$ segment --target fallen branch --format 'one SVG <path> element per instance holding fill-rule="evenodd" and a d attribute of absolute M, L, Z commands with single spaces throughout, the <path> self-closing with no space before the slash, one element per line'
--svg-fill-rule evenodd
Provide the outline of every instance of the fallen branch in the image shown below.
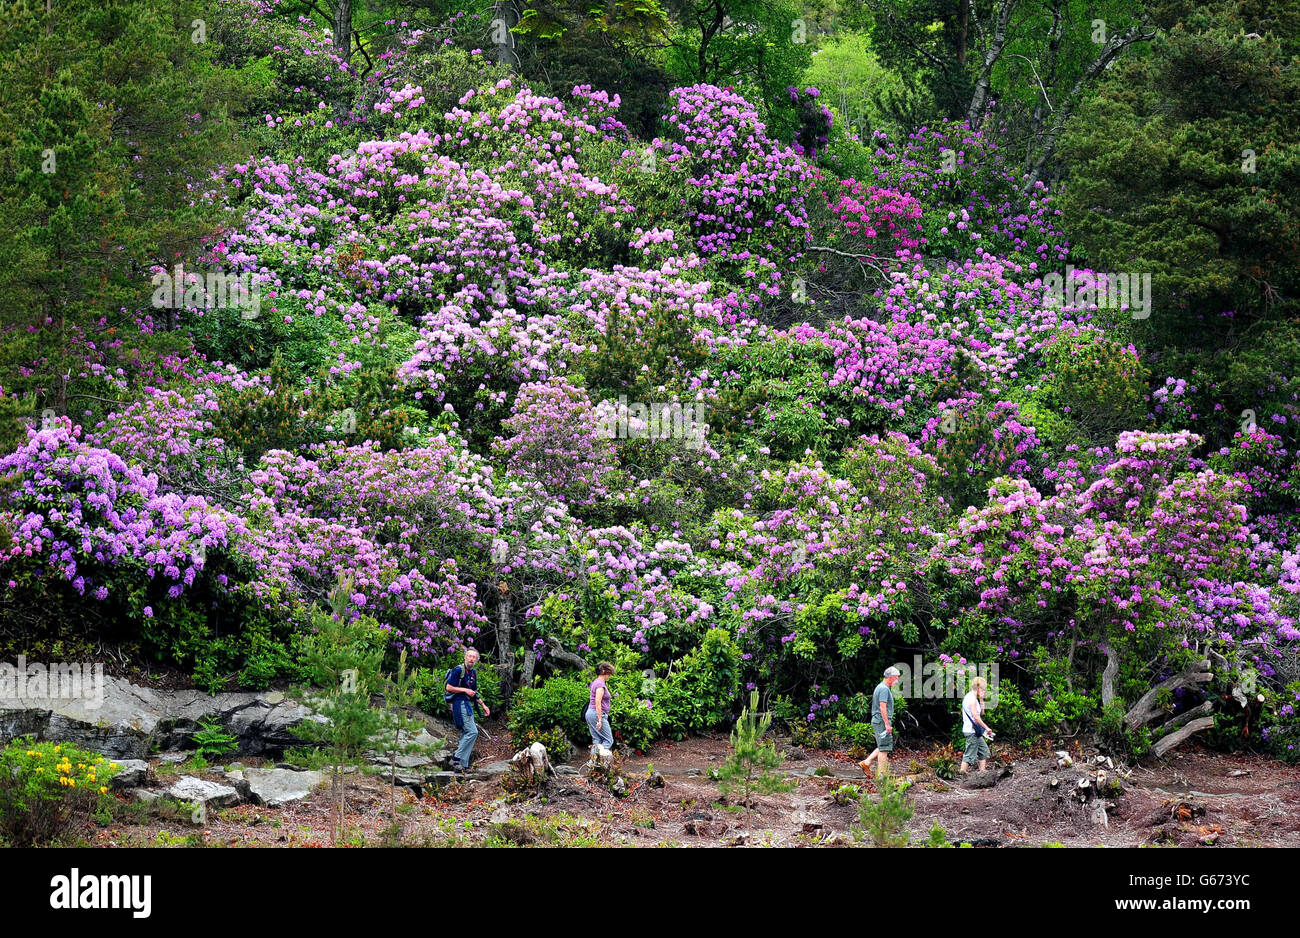
<path fill-rule="evenodd" d="M 1195 733 L 1214 726 L 1214 719 L 1211 715 L 1194 720 L 1174 733 L 1162 738 L 1153 745 L 1152 752 L 1157 757 L 1161 757 L 1168 751 L 1176 746 Z"/>
<path fill-rule="evenodd" d="M 1207 700 L 1198 706 L 1193 708 L 1163 724 L 1161 728 L 1166 734 L 1201 716 L 1209 715 L 1213 709 L 1213 701 Z"/>
<path fill-rule="evenodd" d="M 1125 724 L 1130 729 L 1136 729 L 1150 722 L 1162 713 L 1161 708 L 1154 703 L 1163 692 L 1170 692 L 1193 683 L 1202 683 L 1210 681 L 1213 676 L 1209 671 L 1210 664 L 1208 660 L 1202 660 L 1191 668 L 1162 682 L 1143 695 L 1125 715 Z"/>

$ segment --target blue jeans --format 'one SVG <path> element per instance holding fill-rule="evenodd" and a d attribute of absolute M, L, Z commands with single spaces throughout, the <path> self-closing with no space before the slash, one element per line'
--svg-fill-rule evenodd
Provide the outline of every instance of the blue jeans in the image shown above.
<path fill-rule="evenodd" d="M 593 755 L 598 744 L 612 750 L 614 744 L 613 733 L 609 720 L 609 713 L 604 714 L 600 729 L 597 729 L 597 713 L 595 709 L 589 706 L 585 714 L 586 719 L 592 739 L 591 751 Z"/>
<path fill-rule="evenodd" d="M 464 727 L 460 741 L 454 756 L 454 762 L 462 767 L 468 768 L 478 733 L 474 718 L 474 706 L 468 699 L 459 699 L 454 702 L 454 707 L 459 708 L 461 717 Z"/>

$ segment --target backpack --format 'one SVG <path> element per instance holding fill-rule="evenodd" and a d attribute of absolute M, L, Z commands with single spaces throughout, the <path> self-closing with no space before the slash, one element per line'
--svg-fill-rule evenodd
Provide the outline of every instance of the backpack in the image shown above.
<path fill-rule="evenodd" d="M 450 693 L 445 691 L 445 687 L 452 682 L 451 678 L 453 673 L 462 666 L 458 665 L 450 668 L 446 674 L 444 681 L 444 702 L 451 703 L 456 697 L 461 695 Z"/>

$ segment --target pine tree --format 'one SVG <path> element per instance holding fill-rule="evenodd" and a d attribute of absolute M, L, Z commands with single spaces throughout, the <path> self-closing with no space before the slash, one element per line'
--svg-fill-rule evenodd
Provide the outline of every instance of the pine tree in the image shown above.
<path fill-rule="evenodd" d="M 344 578 L 330 595 L 331 613 L 312 608 L 313 630 L 302 642 L 302 668 L 315 687 L 301 687 L 294 690 L 305 705 L 324 718 L 325 722 L 306 720 L 291 730 L 297 736 L 318 749 L 330 770 L 332 791 L 336 799 L 336 818 L 331 832 L 335 845 L 343 829 L 345 810 L 344 770 L 350 766 L 361 767 L 365 754 L 385 727 L 384 712 L 371 706 L 370 693 L 380 680 L 379 670 L 384 652 L 383 635 L 373 617 L 364 616 L 352 619 L 346 615 L 352 580 Z M 310 753 L 294 752 L 290 758 L 300 762 L 311 761 Z"/>
<path fill-rule="evenodd" d="M 721 792 L 726 797 L 738 789 L 742 792 L 742 804 L 749 806 L 753 792 L 768 794 L 791 790 L 794 786 L 774 772 L 784 761 L 784 756 L 778 753 L 773 742 L 762 740 L 771 724 L 771 713 L 757 713 L 759 697 L 758 690 L 751 691 L 749 707 L 743 710 L 731 735 L 731 754 L 721 768 L 714 773 Z"/>
<path fill-rule="evenodd" d="M 415 674 L 407 671 L 407 654 L 404 648 L 400 654 L 396 670 L 390 675 L 381 675 L 384 696 L 379 737 L 383 744 L 379 750 L 389 754 L 390 808 L 390 819 L 400 839 L 401 828 L 396 809 L 396 762 L 398 755 L 420 751 L 420 747 L 409 740 L 425 726 L 421 720 L 408 716 L 405 711 L 416 706 L 421 694 Z"/>
<path fill-rule="evenodd" d="M 246 80 L 234 72 L 212 68 L 210 49 L 192 25 L 206 16 L 201 0 L 105 0 L 93 3 L 53 0 L 7 4 L 0 27 L 0 229 L 0 382 L 6 394 L 27 396 L 28 416 L 49 407 L 61 413 L 101 410 L 102 382 L 86 376 L 85 360 L 109 347 L 134 370 L 147 372 L 150 359 L 187 349 L 187 337 L 177 330 L 179 310 L 151 310 L 151 266 L 167 267 L 194 259 L 225 219 L 200 195 L 211 183 L 211 170 L 243 152 L 227 118 L 227 102 L 240 97 Z M 123 329 L 139 309 L 155 318 L 154 330 Z"/>
<path fill-rule="evenodd" d="M 860 827 L 854 830 L 855 835 L 867 838 L 874 846 L 882 847 L 906 846 L 910 838 L 906 825 L 913 815 L 914 809 L 906 795 L 909 783 L 896 781 L 890 773 L 884 773 L 876 779 L 880 797 L 874 802 L 866 792 L 862 795 L 859 806 Z"/>

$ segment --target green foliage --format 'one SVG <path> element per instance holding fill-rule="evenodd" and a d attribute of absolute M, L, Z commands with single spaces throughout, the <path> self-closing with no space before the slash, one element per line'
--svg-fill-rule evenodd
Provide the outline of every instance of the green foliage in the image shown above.
<path fill-rule="evenodd" d="M 1133 346 L 1124 347 L 1105 334 L 1094 330 L 1072 335 L 1063 333 L 1043 348 L 1044 377 L 1032 398 L 1040 407 L 1039 414 L 1064 415 L 1072 426 L 1064 432 L 1048 420 L 1048 433 L 1061 443 L 1077 443 L 1080 438 L 1095 441 L 1099 444 L 1111 442 L 1119 431 L 1140 426 L 1144 418 L 1148 375 Z"/>
<path fill-rule="evenodd" d="M 868 840 L 871 845 L 877 847 L 905 847 L 911 839 L 906 827 L 914 813 L 914 809 L 906 793 L 911 783 L 896 781 L 890 773 L 884 773 L 876 779 L 879 795 L 875 801 L 865 792 L 859 803 L 859 825 L 854 826 L 855 837 Z"/>
<path fill-rule="evenodd" d="M 647 752 L 659 734 L 662 718 L 660 710 L 656 709 L 651 701 L 640 698 L 629 692 L 616 692 L 611 707 L 609 718 L 617 738 L 629 748 L 641 752 Z M 640 684 L 640 678 L 637 674 L 636 681 Z"/>
<path fill-rule="evenodd" d="M 47 845 L 66 834 L 77 824 L 100 812 L 111 798 L 107 793 L 107 784 L 115 769 L 105 758 L 66 743 L 36 742 L 30 737 L 11 739 L 0 753 L 0 838 L 9 846 Z"/>
<path fill-rule="evenodd" d="M 332 612 L 328 614 L 315 606 L 312 611 L 313 632 L 302 639 L 303 669 L 315 686 L 297 687 L 294 691 L 304 704 L 325 718 L 325 722 L 304 721 L 291 729 L 293 734 L 318 750 L 330 769 L 332 788 L 337 798 L 332 837 L 336 843 L 343 833 L 344 806 L 344 768 L 363 765 L 366 753 L 388 725 L 384 712 L 371 706 L 370 692 L 382 689 L 379 670 L 384 656 L 385 634 L 371 616 L 348 617 L 347 610 L 352 581 L 342 581 L 330 597 Z M 303 753 L 293 753 L 290 760 L 303 762 Z"/>
<path fill-rule="evenodd" d="M 1096 700 L 1091 696 L 1070 690 L 1061 683 L 1052 682 L 1032 692 L 1028 701 L 1024 700 L 1019 689 L 1005 680 L 999 685 L 996 708 L 989 708 L 987 718 L 997 730 L 1000 738 L 1010 741 L 1026 741 L 1059 732 L 1066 723 L 1074 723 L 1094 715 L 1096 711 Z"/>
<path fill-rule="evenodd" d="M 1027 741 L 1074 727 L 1099 715 L 1099 701 L 1095 695 L 1076 690 L 1072 685 L 1075 676 L 1071 674 L 1067 659 L 1053 654 L 1041 645 L 1032 656 L 1037 686 L 1030 691 L 1027 699 L 1019 688 L 1008 680 L 997 682 L 996 697 L 991 692 L 986 705 L 986 718 L 997 731 L 1000 738 L 1009 741 Z"/>
<path fill-rule="evenodd" d="M 861 799 L 863 792 L 860 786 L 849 783 L 841 786 L 832 791 L 831 796 L 833 803 L 837 805 L 846 805 L 852 803 L 856 803 Z"/>
<path fill-rule="evenodd" d="M 1283 2 L 1179 3 L 1178 22 L 1155 39 L 1151 55 L 1124 61 L 1109 72 L 1100 90 L 1069 125 L 1061 146 L 1071 174 L 1061 204 L 1065 228 L 1094 269 L 1151 272 L 1154 278 L 1154 311 L 1147 324 L 1157 340 L 1176 346 L 1213 347 L 1252 320 L 1284 316 L 1294 302 L 1300 259 L 1300 239 L 1295 236 L 1294 221 L 1300 211 L 1295 180 L 1300 168 L 1300 72 L 1296 70 L 1295 5 Z"/>
<path fill-rule="evenodd" d="M 950 780 L 956 776 L 959 766 L 958 761 L 949 751 L 944 751 L 931 758 L 929 764 L 936 777 L 942 780 Z"/>
<path fill-rule="evenodd" d="M 662 725 L 665 733 L 680 740 L 688 733 L 698 733 L 716 727 L 727 720 L 739 686 L 741 650 L 729 633 L 722 629 L 709 629 L 699 647 L 674 663 L 671 673 L 659 682 L 655 702 L 662 714 Z"/>
<path fill-rule="evenodd" d="M 521 688 L 514 696 L 511 704 L 509 726 L 513 737 L 521 738 L 530 731 L 545 732 L 558 727 L 575 743 L 589 742 L 590 734 L 582 714 L 583 705 L 589 698 L 588 686 L 578 678 L 554 676 L 545 681 L 541 686 Z"/>
<path fill-rule="evenodd" d="M 771 713 L 758 714 L 759 693 L 756 689 L 750 693 L 749 706 L 743 710 L 730 737 L 731 751 L 726 761 L 715 773 L 720 792 L 727 798 L 738 789 L 742 794 L 742 805 L 750 805 L 753 792 L 769 794 L 793 790 L 797 783 L 789 783 L 776 771 L 786 758 L 777 751 L 774 742 L 762 739 L 771 725 Z"/>
<path fill-rule="evenodd" d="M 0 241 L 0 346 L 0 385 L 7 394 L 30 395 L 32 412 L 48 406 L 89 426 L 113 406 L 116 391 L 105 392 L 105 379 L 85 368 L 85 353 L 111 367 L 130 365 L 122 383 L 142 383 L 164 356 L 184 349 L 186 337 L 167 328 L 175 325 L 175 310 L 150 310 L 160 327 L 141 332 L 134 325 L 134 310 L 145 308 L 151 292 L 150 266 L 191 258 L 226 219 L 208 200 L 196 197 L 214 167 L 240 159 L 244 145 L 227 119 L 227 108 L 246 91 L 240 77 L 212 67 L 210 46 L 191 41 L 191 21 L 206 14 L 199 0 L 122 0 L 110 4 L 26 3 L 7 5 L 0 41 L 0 141 L 0 218 L 7 236 Z"/>
<path fill-rule="evenodd" d="M 576 86 L 586 85 L 620 95 L 619 119 L 641 138 L 650 139 L 667 107 L 667 94 L 673 83 L 664 70 L 641 50 L 655 42 L 669 26 L 669 19 L 658 0 L 614 0 L 597 4 L 583 0 L 533 1 L 526 6 L 523 17 L 514 31 L 520 38 L 516 45 L 521 73 L 536 87 L 563 99 Z"/>
<path fill-rule="evenodd" d="M 1265 727 L 1262 735 L 1268 750 L 1274 757 L 1291 764 L 1300 763 L 1300 681 L 1291 681 L 1280 693 L 1266 688 L 1263 710 Z"/>
<path fill-rule="evenodd" d="M 512 733 L 512 741 L 518 748 L 526 748 L 536 741 L 544 745 L 553 758 L 558 754 L 562 754 L 569 751 L 570 742 L 563 729 L 558 726 L 554 726 L 549 729 L 541 730 L 531 726 L 520 733 Z"/>
<path fill-rule="evenodd" d="M 236 749 L 237 737 L 225 731 L 219 721 L 209 718 L 199 722 L 201 729 L 193 734 L 192 741 L 196 745 L 197 756 L 206 759 L 210 757 L 219 757 Z"/>
<path fill-rule="evenodd" d="M 929 842 L 925 845 L 930 848 L 951 848 L 954 846 L 948 841 L 947 833 L 938 820 L 934 820 L 929 832 Z"/>
<path fill-rule="evenodd" d="M 1124 718 L 1127 708 L 1122 700 L 1116 699 L 1103 708 L 1097 722 L 1096 734 L 1099 743 L 1122 756 L 1135 758 L 1143 755 L 1150 749 L 1151 739 L 1150 729 L 1146 727 L 1141 728 L 1135 732 L 1128 729 L 1125 724 Z"/>
<path fill-rule="evenodd" d="M 403 648 L 400 653 L 396 669 L 380 678 L 384 699 L 382 711 L 383 718 L 377 736 L 379 752 L 387 752 L 389 756 L 390 806 L 390 817 L 399 827 L 397 834 L 400 840 L 401 827 L 397 815 L 396 795 L 397 781 L 396 770 L 398 755 L 422 751 L 428 748 L 411 742 L 412 738 L 425 727 L 423 721 L 406 714 L 418 705 L 421 695 L 421 689 L 414 673 L 407 669 L 407 651 Z"/>
<path fill-rule="evenodd" d="M 833 727 L 835 734 L 847 744 L 874 748 L 875 732 L 870 722 L 859 722 L 851 720 L 846 714 L 841 713 L 836 715 Z"/>
<path fill-rule="evenodd" d="M 325 427 L 334 425 L 335 418 L 319 395 L 312 395 L 306 389 L 299 372 L 295 372 L 289 361 L 277 351 L 272 357 L 265 382 L 238 389 L 222 390 L 218 412 L 213 416 L 214 433 L 242 452 L 246 463 L 253 464 L 267 451 L 273 449 L 295 450 L 304 445 L 324 440 L 330 433 Z M 333 435 L 341 439 L 344 435 L 341 426 Z"/>
<path fill-rule="evenodd" d="M 899 120 L 900 114 L 934 113 L 928 93 L 907 88 L 900 76 L 883 65 L 871 47 L 869 36 L 859 32 L 843 32 L 826 41 L 814 58 L 803 79 L 803 84 L 821 90 L 821 103 L 831 108 L 836 117 L 834 128 L 849 131 L 866 141 L 874 131 L 883 131 L 893 138 L 903 137 L 923 121 Z M 852 171 L 840 175 L 857 177 Z"/>
<path fill-rule="evenodd" d="M 811 61 L 810 42 L 796 42 L 792 23 L 802 14 L 799 6 L 789 0 L 682 0 L 677 10 L 676 27 L 669 35 L 665 58 L 669 72 L 685 84 L 706 83 L 747 87 L 757 91 L 777 129 L 788 132 L 792 123 L 781 111 L 780 107 L 786 100 L 785 88 L 795 85 Z"/>

